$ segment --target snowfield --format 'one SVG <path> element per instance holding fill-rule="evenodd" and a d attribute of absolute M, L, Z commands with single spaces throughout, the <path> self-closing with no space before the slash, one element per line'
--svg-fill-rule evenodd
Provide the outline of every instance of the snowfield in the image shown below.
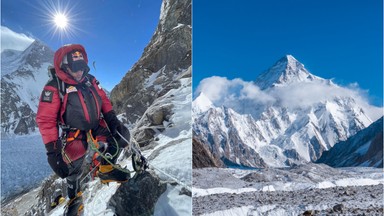
<path fill-rule="evenodd" d="M 41 181 L 53 173 L 47 161 L 46 152 L 45 148 L 40 135 L 36 134 L 35 135 L 19 136 L 11 137 L 1 140 L 1 198 L 2 202 L 6 200 L 7 197 L 11 197 L 18 194 L 29 190 L 38 186 Z"/>
<path fill-rule="evenodd" d="M 306 211 L 316 214 L 348 214 L 352 215 L 361 214 L 383 215 L 383 187 L 384 181 L 382 169 L 361 167 L 335 169 L 323 164 L 307 164 L 292 168 L 271 168 L 259 170 L 247 170 L 216 168 L 193 169 L 193 215 L 273 215 L 280 216 L 302 214 Z"/>

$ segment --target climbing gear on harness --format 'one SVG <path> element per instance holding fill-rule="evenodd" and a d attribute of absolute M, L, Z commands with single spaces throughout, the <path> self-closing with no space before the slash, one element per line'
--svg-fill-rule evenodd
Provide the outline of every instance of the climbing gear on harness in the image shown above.
<path fill-rule="evenodd" d="M 91 129 L 88 133 L 87 131 L 87 141 L 89 145 L 89 148 L 93 150 L 94 151 L 110 165 L 115 169 L 120 171 L 126 173 L 130 174 L 132 171 L 127 170 L 129 169 L 121 168 L 120 166 L 113 163 L 111 161 L 112 158 L 116 157 L 119 152 L 120 151 L 115 151 L 117 152 L 113 155 L 106 153 L 105 154 L 99 150 L 96 146 L 97 140 L 93 138 Z M 100 167 L 102 166 L 101 164 Z"/>
<path fill-rule="evenodd" d="M 148 168 L 148 164 L 147 160 L 136 147 L 134 144 L 130 146 L 131 147 L 133 151 L 132 156 L 132 164 L 135 171 L 140 173 Z M 125 142 L 129 143 L 129 141 L 125 139 L 126 138 L 117 131 L 117 133 Z M 133 139 L 135 142 L 134 138 Z"/>

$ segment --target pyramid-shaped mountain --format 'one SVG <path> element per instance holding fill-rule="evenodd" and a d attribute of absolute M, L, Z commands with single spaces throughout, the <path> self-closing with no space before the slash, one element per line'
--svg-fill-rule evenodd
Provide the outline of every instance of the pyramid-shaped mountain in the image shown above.
<path fill-rule="evenodd" d="M 196 98 L 194 102 L 200 109 L 193 109 L 193 126 L 194 138 L 197 142 L 205 144 L 215 158 L 221 160 L 228 166 L 238 165 L 242 166 L 263 167 L 267 166 L 282 167 L 303 163 L 316 161 L 324 151 L 331 149 L 337 142 L 344 141 L 366 127 L 379 118 L 382 108 L 372 106 L 360 100 L 356 100 L 352 95 L 330 95 L 317 98 L 302 97 L 303 92 L 297 87 L 304 85 L 309 88 L 320 87 L 326 91 L 347 90 L 327 80 L 311 74 L 294 57 L 287 55 L 281 59 L 268 70 L 259 76 L 255 82 L 265 94 L 270 94 L 271 97 L 276 97 L 273 103 L 261 104 L 253 109 L 257 109 L 257 115 L 250 113 L 245 113 L 235 109 L 216 104 L 210 108 L 204 105 L 207 100 L 200 97 Z M 273 91 L 286 93 L 292 89 L 297 89 L 289 94 L 290 98 L 284 98 L 280 95 L 272 94 Z M 293 97 L 302 100 L 311 100 L 310 103 L 289 104 Z M 238 104 L 242 103 L 240 98 Z"/>
<path fill-rule="evenodd" d="M 279 60 L 269 69 L 264 72 L 257 78 L 255 82 L 261 89 L 265 89 L 277 86 L 285 85 L 298 82 L 310 82 L 316 80 L 325 80 L 312 74 L 308 72 L 304 65 L 297 60 L 291 55 L 286 55 Z"/>

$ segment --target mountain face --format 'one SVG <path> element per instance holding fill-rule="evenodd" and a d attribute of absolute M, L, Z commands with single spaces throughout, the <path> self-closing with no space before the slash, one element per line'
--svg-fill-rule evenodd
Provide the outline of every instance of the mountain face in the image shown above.
<path fill-rule="evenodd" d="M 164 0 L 161 7 L 160 21 L 154 34 L 139 60 L 125 76 L 122 80 L 111 92 L 111 100 L 115 110 L 119 113 L 126 113 L 126 117 L 127 123 L 132 124 L 136 122 L 153 102 L 157 98 L 163 95 L 171 89 L 177 88 L 179 84 L 172 83 L 175 77 L 186 71 L 191 65 L 191 1 L 175 0 Z"/>
<path fill-rule="evenodd" d="M 53 63 L 54 52 L 47 46 L 36 40 L 23 52 L 12 50 L 4 50 L 1 54 L 2 67 L 1 70 L 2 75 L 1 80 L 1 123 L 3 136 L 5 134 L 27 134 L 36 131 L 37 126 L 35 120 L 40 95 L 44 85 L 48 81 L 47 67 Z"/>
<path fill-rule="evenodd" d="M 197 141 L 206 145 L 216 159 L 221 159 L 227 167 L 235 165 L 257 167 L 283 167 L 305 162 L 316 161 L 324 151 L 329 149 L 337 143 L 345 140 L 359 131 L 367 127 L 373 122 L 369 112 L 373 108 L 361 103 L 350 96 L 335 96 L 305 104 L 295 104 L 294 108 L 287 102 L 280 98 L 271 103 L 267 103 L 248 107 L 257 111 L 252 114 L 241 113 L 237 110 L 223 106 L 215 106 L 202 92 L 193 102 L 192 116 L 194 121 L 193 129 L 194 137 Z M 273 66 L 257 78 L 255 82 L 263 93 L 273 95 L 273 92 L 284 92 L 302 85 L 315 88 L 321 84 L 322 88 L 330 91 L 343 89 L 330 81 L 310 74 L 303 65 L 293 57 L 288 55 L 281 59 Z M 301 89 L 290 96 L 304 100 Z"/>
<path fill-rule="evenodd" d="M 332 148 L 328 151 L 325 151 L 317 162 L 318 163 L 324 163 L 333 167 L 341 167 L 362 166 L 383 167 L 383 117 L 382 117 L 367 128 L 363 129 L 353 136 L 344 141 L 338 143 Z"/>
<path fill-rule="evenodd" d="M 286 85 L 291 83 L 300 82 L 310 82 L 316 80 L 324 80 L 321 78 L 313 75 L 308 72 L 305 68 L 303 64 L 298 61 L 291 55 L 286 55 L 278 61 L 269 69 L 263 73 L 256 79 L 256 83 L 261 89 L 265 89 L 276 86 Z"/>

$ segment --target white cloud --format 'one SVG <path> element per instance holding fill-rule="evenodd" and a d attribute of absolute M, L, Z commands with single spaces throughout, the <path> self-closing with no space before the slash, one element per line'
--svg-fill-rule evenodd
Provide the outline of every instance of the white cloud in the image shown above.
<path fill-rule="evenodd" d="M 292 108 L 293 109 L 301 107 L 306 107 L 311 106 L 317 103 L 326 101 L 326 100 L 330 101 L 336 98 L 340 98 L 349 97 L 353 98 L 357 102 L 367 102 L 365 92 L 358 88 L 358 86 L 342 87 L 336 85 L 331 83 L 322 81 L 317 82 L 303 83 L 297 83 L 290 85 L 273 89 L 268 93 L 273 97 L 278 99 L 284 107 Z"/>
<path fill-rule="evenodd" d="M 312 106 L 317 103 L 327 101 L 332 101 L 336 98 L 342 98 L 346 97 L 353 98 L 357 103 L 370 108 L 368 101 L 368 91 L 363 90 L 355 83 L 345 87 L 341 87 L 328 80 L 322 80 L 310 82 L 296 83 L 290 85 L 278 87 L 263 91 L 252 82 L 244 81 L 238 78 L 230 80 L 224 77 L 213 76 L 202 80 L 197 88 L 196 93 L 202 92 L 212 101 L 215 106 L 225 106 L 231 108 L 240 113 L 245 113 L 257 116 L 266 107 L 275 103 L 292 110 L 299 108 L 304 108 Z"/>
<path fill-rule="evenodd" d="M 17 33 L 8 28 L 4 26 L 1 26 L 1 52 L 5 49 L 11 49 L 15 50 L 24 51 L 34 40 L 34 39 L 29 37 L 24 34 L 20 33 Z"/>
<path fill-rule="evenodd" d="M 272 104 L 275 100 L 273 97 L 260 90 L 253 82 L 248 82 L 238 78 L 231 80 L 229 80 L 225 77 L 212 76 L 214 77 L 204 78 L 199 84 L 196 91 L 197 95 L 202 92 L 210 99 L 215 106 L 219 106 L 223 105 L 227 107 L 231 108 L 241 113 L 246 113 L 255 114 L 254 112 L 266 104 Z"/>

